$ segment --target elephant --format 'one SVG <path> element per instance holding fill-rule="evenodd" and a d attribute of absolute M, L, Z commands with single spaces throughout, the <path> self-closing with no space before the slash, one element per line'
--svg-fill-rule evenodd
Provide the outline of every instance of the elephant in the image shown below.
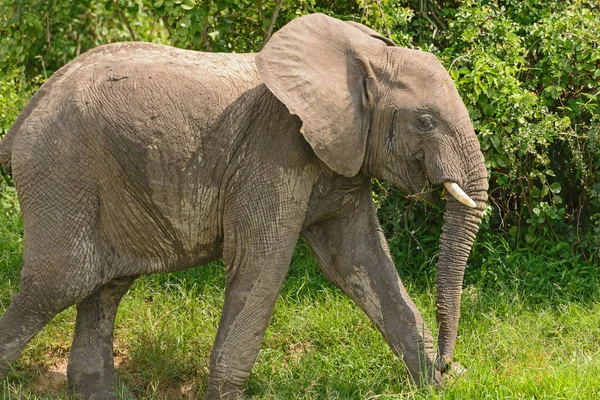
<path fill-rule="evenodd" d="M 24 247 L 20 287 L 0 320 L 0 377 L 4 377 L 29 340 L 63 309 L 76 304 L 76 325 L 67 368 L 68 390 L 83 398 L 114 398 L 119 382 L 113 363 L 113 328 L 120 300 L 138 275 L 181 270 L 223 259 L 225 264 L 225 299 L 210 362 L 210 373 L 204 399 L 244 398 L 244 382 L 250 375 L 299 236 L 305 238 L 327 279 L 349 296 L 370 318 L 418 385 L 442 385 L 452 362 L 456 341 L 464 270 L 486 205 L 488 184 L 484 158 L 466 108 L 448 72 L 433 54 L 399 47 L 367 26 L 313 13 L 291 21 L 272 36 L 260 52 L 243 54 L 204 53 L 156 44 L 136 42 L 103 45 L 81 55 L 54 73 L 32 98 L 0 144 L 0 162 L 12 175 L 23 213 Z M 443 185 L 447 191 L 436 278 L 436 316 L 439 326 L 438 347 L 400 279 L 378 221 L 370 187 L 371 178 L 386 180 L 408 195 L 421 192 L 425 185 Z"/>

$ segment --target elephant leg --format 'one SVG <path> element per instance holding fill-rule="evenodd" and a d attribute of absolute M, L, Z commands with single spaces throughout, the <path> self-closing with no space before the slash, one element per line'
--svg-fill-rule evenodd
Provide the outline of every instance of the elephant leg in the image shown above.
<path fill-rule="evenodd" d="M 291 259 L 300 230 L 299 226 L 276 237 L 272 232 L 266 233 L 255 232 L 253 236 L 262 240 L 273 240 L 266 249 L 266 244 L 261 244 L 254 240 L 250 243 L 239 243 L 231 252 L 224 254 L 227 265 L 226 274 L 226 293 L 221 319 L 210 361 L 210 377 L 204 399 L 243 399 L 243 386 L 250 373 L 261 346 L 263 338 L 281 287 L 288 270 Z"/>
<path fill-rule="evenodd" d="M 42 307 L 35 303 L 29 300 L 29 296 L 19 293 L 14 295 L 10 306 L 5 312 L 0 320 L 0 379 L 3 379 L 11 369 L 11 366 L 19 356 L 28 342 L 53 319 L 56 314 L 62 310 L 59 309 L 53 310 Z"/>
<path fill-rule="evenodd" d="M 0 320 L 0 378 L 4 378 L 29 341 L 41 330 L 60 312 L 78 301 L 86 295 L 79 291 L 65 295 L 68 290 L 65 286 L 57 287 L 50 285 L 52 289 L 42 283 L 39 286 L 40 292 L 33 293 L 29 290 L 24 290 L 21 284 L 21 292 L 14 295 L 11 304 Z M 60 298 L 53 298 L 49 300 L 44 294 L 59 293 Z"/>
<path fill-rule="evenodd" d="M 79 254 L 67 242 L 58 242 L 67 235 L 55 234 L 38 239 L 40 235 L 35 231 L 25 236 L 24 264 L 21 275 L 20 292 L 13 296 L 11 304 L 0 320 L 0 378 L 4 378 L 28 342 L 60 312 L 87 297 L 95 290 L 97 277 L 90 273 L 84 281 L 80 279 L 83 267 L 93 264 L 94 252 L 89 246 L 86 254 Z M 80 281 L 80 285 L 73 284 Z"/>
<path fill-rule="evenodd" d="M 32 170 L 28 169 L 15 182 L 21 182 L 19 195 L 23 213 L 24 237 L 23 267 L 21 272 L 19 293 L 13 296 L 11 304 L 0 320 L 0 378 L 4 378 L 28 342 L 48 323 L 60 312 L 86 298 L 111 278 L 104 278 L 112 273 L 109 267 L 101 269 L 97 266 L 106 264 L 98 247 L 99 240 L 94 211 L 97 206 L 97 199 L 89 197 L 87 187 L 77 187 L 77 193 L 80 197 L 69 196 L 73 191 L 72 183 L 76 181 L 64 177 L 55 181 L 49 178 L 59 176 L 45 169 L 40 172 L 39 180 L 34 178 Z"/>
<path fill-rule="evenodd" d="M 415 305 L 408 295 L 399 277 L 389 253 L 388 247 L 378 222 L 368 188 L 360 194 L 358 209 L 350 215 L 328 219 L 310 226 L 303 231 L 303 235 L 309 243 L 327 278 L 348 295 L 369 317 L 376 325 L 394 352 L 403 359 L 412 377 L 418 385 L 442 383 L 442 376 L 435 366 L 436 356 L 432 337 Z"/>
<path fill-rule="evenodd" d="M 115 319 L 121 299 L 135 280 L 132 276 L 113 280 L 101 287 L 77 305 L 77 316 L 74 337 L 68 363 L 67 372 L 69 391 L 84 398 L 105 399 L 117 399 L 119 393 L 126 389 L 120 383 L 115 373 L 113 354 L 113 332 Z"/>

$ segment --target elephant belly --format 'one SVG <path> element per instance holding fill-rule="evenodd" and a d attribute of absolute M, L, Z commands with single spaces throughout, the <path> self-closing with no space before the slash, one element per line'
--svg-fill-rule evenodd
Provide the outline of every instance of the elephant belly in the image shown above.
<path fill-rule="evenodd" d="M 170 184 L 166 184 L 160 191 L 144 190 L 140 188 L 130 188 L 125 184 L 100 194 L 100 220 L 102 235 L 107 244 L 123 259 L 136 260 L 130 266 L 132 274 L 174 271 L 207 263 L 222 257 L 222 230 L 219 226 L 218 210 L 218 190 L 214 188 L 198 188 L 196 195 L 183 197 Z"/>

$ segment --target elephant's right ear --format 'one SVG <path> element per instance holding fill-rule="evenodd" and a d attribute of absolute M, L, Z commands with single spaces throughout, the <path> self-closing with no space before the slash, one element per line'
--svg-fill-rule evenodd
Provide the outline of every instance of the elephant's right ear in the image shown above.
<path fill-rule="evenodd" d="M 367 34 L 372 37 L 377 39 L 383 41 L 387 46 L 396 47 L 396 45 L 392 40 L 381 35 L 377 32 L 370 28 L 362 24 L 352 21 L 345 21 L 345 22 Z"/>
<path fill-rule="evenodd" d="M 386 42 L 372 37 L 375 32 L 366 27 L 361 28 L 321 14 L 312 14 L 297 19 L 287 24 L 273 36 L 257 56 L 257 66 L 261 77 L 272 93 L 285 104 L 291 113 L 299 116 L 302 121 L 301 131 L 319 158 L 333 170 L 346 176 L 355 176 L 363 164 L 371 110 L 374 106 L 380 90 L 372 65 L 375 60 L 381 62 L 385 60 Z"/>

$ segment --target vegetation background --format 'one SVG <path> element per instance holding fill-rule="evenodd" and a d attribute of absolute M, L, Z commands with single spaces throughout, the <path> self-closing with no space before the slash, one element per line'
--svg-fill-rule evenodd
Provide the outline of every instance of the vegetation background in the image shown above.
<path fill-rule="evenodd" d="M 315 12 L 364 23 L 402 45 L 434 52 L 449 70 L 467 106 L 483 148 L 490 177 L 490 203 L 466 272 L 457 358 L 469 371 L 451 380 L 443 391 L 419 390 L 409 385 L 402 363 L 396 360 L 374 327 L 354 305 L 324 279 L 305 244 L 300 242 L 253 374 L 248 383 L 248 395 L 257 398 L 473 398 L 600 399 L 600 4 L 595 0 L 544 1 L 540 0 L 72 0 L 0 0 L 0 138 L 5 134 L 28 99 L 53 72 L 83 52 L 104 43 L 133 40 L 150 41 L 203 51 L 240 52 L 259 51 L 274 31 L 300 15 Z M 208 373 L 207 367 L 224 290 L 222 265 L 216 264 L 200 269 L 140 278 L 124 300 L 117 321 L 115 354 L 121 377 L 139 398 L 196 398 L 202 395 Z M 433 282 L 444 201 L 426 204 L 418 198 L 407 198 L 385 183 L 373 181 L 373 192 L 397 267 L 430 326 L 435 331 Z M 4 398 L 62 398 L 66 393 L 64 370 L 74 323 L 74 308 L 59 315 L 28 347 L 3 385 Z M 0 303 L 5 309 L 18 286 L 22 247 L 22 226 L 18 202 L 9 176 L 0 172 Z"/>

